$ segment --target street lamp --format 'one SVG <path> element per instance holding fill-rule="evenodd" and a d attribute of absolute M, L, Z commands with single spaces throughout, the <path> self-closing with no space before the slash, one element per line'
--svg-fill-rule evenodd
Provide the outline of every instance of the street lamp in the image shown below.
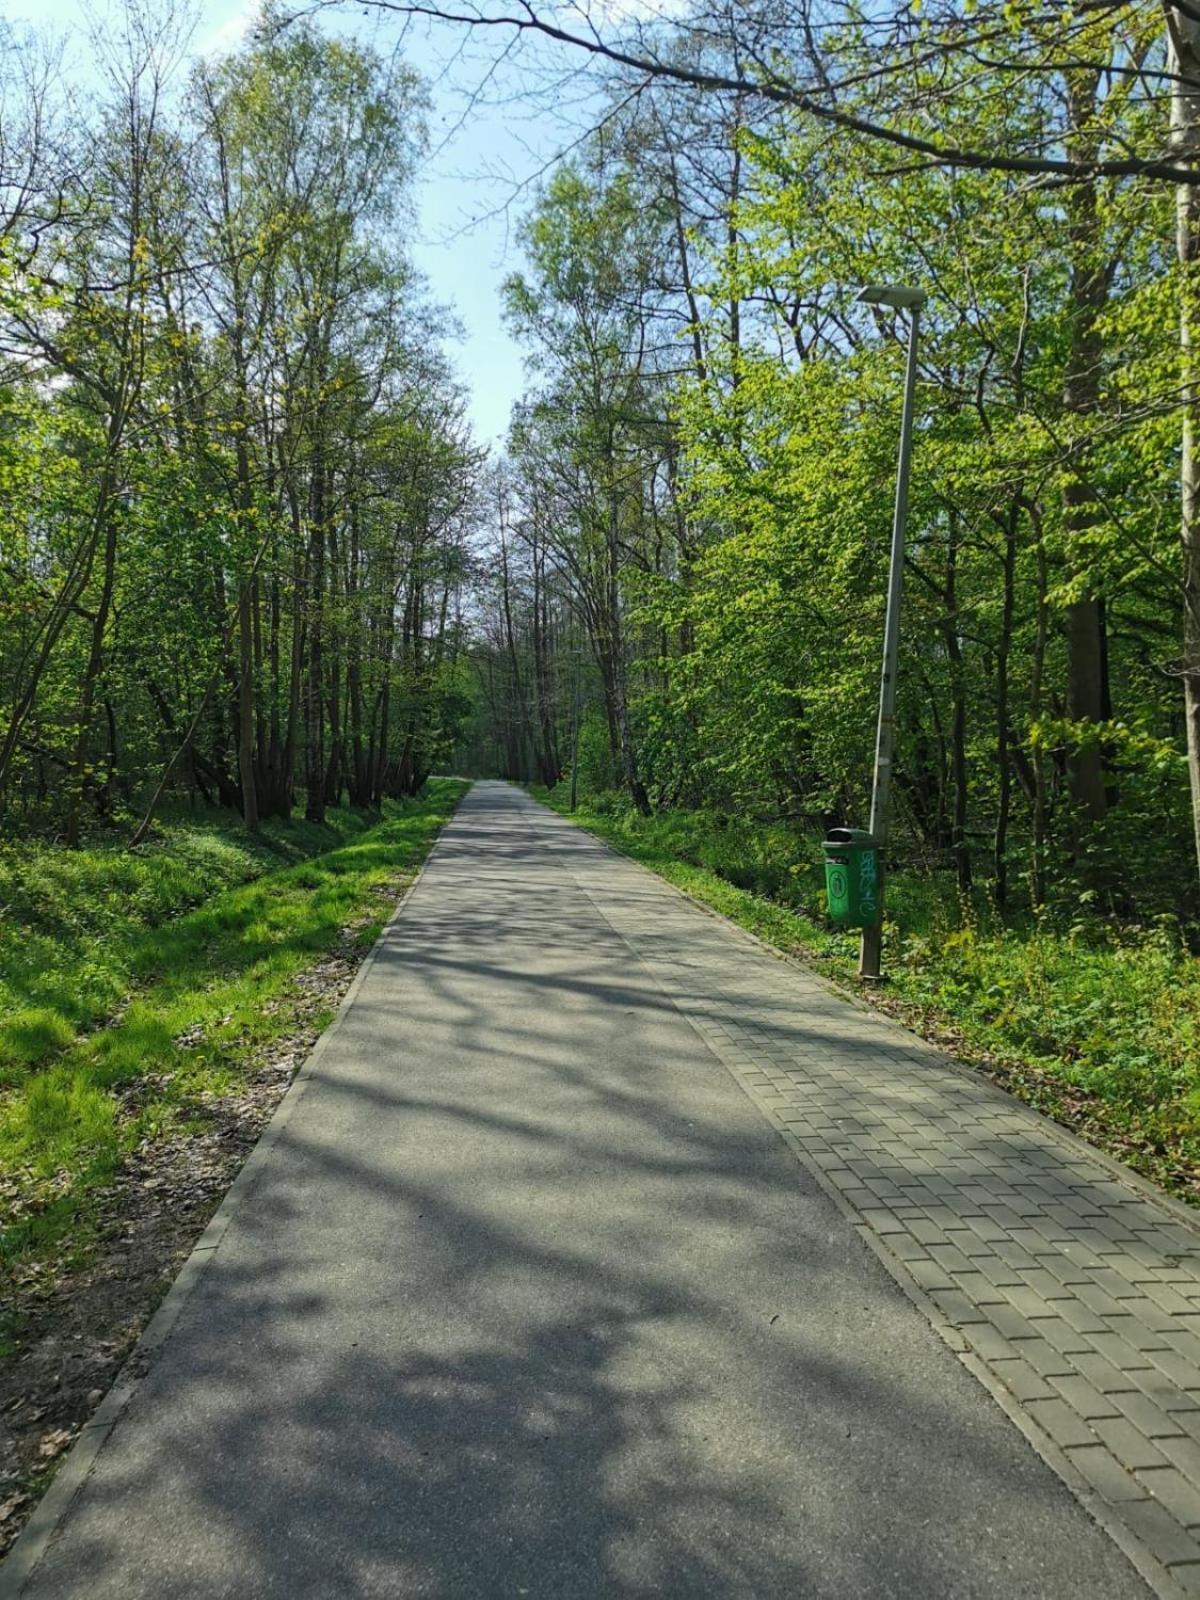
<path fill-rule="evenodd" d="M 881 854 L 887 837 L 889 798 L 895 739 L 895 709 L 905 532 L 920 314 L 928 296 L 919 288 L 889 285 L 868 285 L 856 297 L 858 303 L 909 311 L 909 334 L 890 560 L 876 746 L 869 827 Z M 881 978 L 882 895 L 878 922 L 862 931 L 859 971 L 860 978 L 877 981 Z"/>

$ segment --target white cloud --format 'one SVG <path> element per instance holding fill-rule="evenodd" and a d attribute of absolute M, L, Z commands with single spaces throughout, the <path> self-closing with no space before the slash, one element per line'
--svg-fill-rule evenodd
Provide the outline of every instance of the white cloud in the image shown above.
<path fill-rule="evenodd" d="M 197 35 L 197 52 L 203 56 L 228 53 L 238 48 L 258 16 L 260 8 L 260 0 L 205 0 L 202 11 L 202 26 Z"/>

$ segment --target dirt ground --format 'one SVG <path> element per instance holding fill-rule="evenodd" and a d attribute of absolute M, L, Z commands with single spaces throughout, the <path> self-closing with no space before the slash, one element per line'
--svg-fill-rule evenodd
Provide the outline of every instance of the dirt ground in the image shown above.
<path fill-rule="evenodd" d="M 93 1192 L 102 1207 L 98 1236 L 84 1266 L 73 1271 L 62 1261 L 40 1261 L 15 1271 L 5 1288 L 19 1327 L 14 1355 L 0 1363 L 0 1556 L 12 1544 L 45 1489 L 57 1463 L 112 1384 L 140 1334 L 233 1181 L 318 1036 L 317 1018 L 337 1007 L 367 951 L 353 937 L 360 923 L 344 928 L 339 944 L 320 962 L 300 975 L 287 995 L 273 1004 L 289 1012 L 289 1031 L 253 1062 L 239 1091 L 189 1108 L 197 1131 L 145 1141 L 133 1151 L 107 1188 Z M 130 1088 L 122 1110 L 126 1118 L 134 1115 L 145 1083 Z M 398 899 L 407 879 L 385 891 L 393 902 Z"/>

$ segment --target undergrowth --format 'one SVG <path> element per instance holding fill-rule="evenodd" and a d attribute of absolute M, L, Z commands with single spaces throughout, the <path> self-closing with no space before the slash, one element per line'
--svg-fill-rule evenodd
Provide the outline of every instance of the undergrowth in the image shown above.
<path fill-rule="evenodd" d="M 247 836 L 226 811 L 196 820 L 167 821 L 144 848 L 132 852 L 119 840 L 73 851 L 45 842 L 0 842 L 0 1087 L 10 1086 L 68 1046 L 80 1030 L 104 1021 L 129 994 L 160 928 L 220 891 L 329 849 L 363 832 L 376 818 L 365 812 L 336 809 L 322 826 L 295 818 L 264 823 L 256 836 Z"/>
<path fill-rule="evenodd" d="M 1187 1199 L 1200 1199 L 1200 967 L 1173 921 L 1127 926 L 1086 913 L 1002 916 L 984 901 L 963 900 L 943 877 L 900 872 L 888 879 L 885 935 L 886 989 L 863 996 L 990 1070 L 1014 1092 L 1071 1125 Z M 802 956 L 839 982 L 856 988 L 858 937 L 827 922 L 819 841 L 788 827 L 698 813 L 660 813 L 645 819 L 611 796 L 598 796 L 582 802 L 574 820 L 777 948 Z M 567 790 L 535 789 L 535 797 L 568 815 Z"/>
<path fill-rule="evenodd" d="M 127 907 L 111 905 L 106 891 L 77 921 L 92 931 L 79 937 L 112 987 L 88 989 L 88 1008 L 121 995 L 121 984 L 132 985 L 130 1000 L 109 1025 L 82 1032 L 66 1006 L 55 1009 L 73 1030 L 58 1053 L 36 1065 L 25 1060 L 0 1093 L 0 1264 L 68 1240 L 73 1248 L 87 1245 L 87 1197 L 143 1139 L 177 1128 L 204 1099 L 228 1091 L 264 1044 L 288 1032 L 293 1019 L 283 998 L 294 978 L 337 942 L 341 929 L 355 922 L 360 945 L 373 943 L 392 903 L 376 891 L 416 869 L 465 786 L 449 779 L 431 781 L 419 799 L 389 804 L 382 819 L 344 817 L 325 835 L 336 847 L 214 894 L 196 908 L 141 929 Z M 174 869 L 162 860 L 148 870 L 150 916 L 167 903 L 160 887 Z M 57 870 L 78 889 L 84 870 L 50 861 L 42 871 Z M 202 879 L 193 854 L 180 882 L 196 893 Z M 233 847 L 228 870 L 243 872 L 252 864 Z M 126 884 L 135 892 L 147 882 L 139 863 Z M 114 948 L 100 950 L 105 925 Z"/>

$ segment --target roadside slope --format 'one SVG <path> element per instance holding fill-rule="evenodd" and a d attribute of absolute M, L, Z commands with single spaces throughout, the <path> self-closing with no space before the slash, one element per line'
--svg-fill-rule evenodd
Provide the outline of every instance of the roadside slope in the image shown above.
<path fill-rule="evenodd" d="M 419 800 L 389 805 L 386 815 L 339 847 L 225 892 L 169 923 L 147 941 L 143 985 L 111 1026 L 82 1037 L 52 1064 L 0 1092 L 0 1506 L 0 1550 L 12 1540 L 65 1450 L 115 1372 L 340 1001 L 361 961 L 467 786 L 434 779 Z"/>

